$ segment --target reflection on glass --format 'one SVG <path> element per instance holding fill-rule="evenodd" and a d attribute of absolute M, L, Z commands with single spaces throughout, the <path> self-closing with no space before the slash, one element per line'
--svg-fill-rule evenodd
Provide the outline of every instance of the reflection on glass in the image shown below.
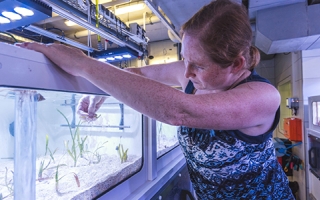
<path fill-rule="evenodd" d="M 312 110 L 313 114 L 312 112 L 313 120 L 312 118 L 313 125 L 315 125 L 320 126 L 320 102 L 312 102 Z"/>
<path fill-rule="evenodd" d="M 0 130 L 1 128 L 0 137 L 1 137 L 0 144 L 0 196 L 3 199 L 13 199 L 14 189 L 13 185 L 14 157 L 14 140 L 13 133 L 15 114 L 14 108 L 15 102 L 14 92 L 10 93 L 7 91 L 3 91 L 3 87 L 0 91 L 0 97 L 1 101 L 0 108 L 2 113 L 0 116 Z"/>
<path fill-rule="evenodd" d="M 312 123 L 315 125 L 319 125 L 318 122 L 317 107 L 317 102 L 312 102 L 312 113 L 313 111 L 312 115 L 313 119 L 312 118 Z"/>
<path fill-rule="evenodd" d="M 317 102 L 317 125 L 320 126 L 320 102 Z"/>
<path fill-rule="evenodd" d="M 98 119 L 93 122 L 86 122 L 80 119 L 76 113 L 76 106 L 82 94 L 76 94 L 60 92 L 44 91 L 37 91 L 39 96 L 36 108 L 37 115 L 37 119 L 35 124 L 37 132 L 36 156 L 36 168 L 33 175 L 36 181 L 36 199 L 92 199 L 134 174 L 141 168 L 142 162 L 142 118 L 141 114 L 111 97 L 107 99 L 99 110 L 97 114 Z M 0 115 L 1 120 L 0 163 L 0 198 L 2 194 L 2 199 L 14 199 L 13 192 L 13 186 L 20 183 L 13 183 L 14 169 L 14 146 L 15 134 L 14 127 L 19 127 L 14 117 L 16 108 L 15 103 L 15 93 L 11 89 L 3 88 L 0 92 L 1 103 L 0 108 L 5 115 Z"/>
<path fill-rule="evenodd" d="M 179 126 L 174 126 L 170 125 L 157 121 L 156 120 L 157 138 L 157 156 L 158 158 L 178 145 L 177 133 L 178 127 Z"/>

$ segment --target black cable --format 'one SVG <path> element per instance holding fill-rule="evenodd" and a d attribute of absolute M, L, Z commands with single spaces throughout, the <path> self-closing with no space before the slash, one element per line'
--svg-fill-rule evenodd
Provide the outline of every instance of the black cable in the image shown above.
<path fill-rule="evenodd" d="M 149 17 L 149 24 L 152 25 L 153 25 L 153 22 L 151 21 L 152 15 Z"/>
<path fill-rule="evenodd" d="M 35 34 L 35 33 L 24 28 L 28 26 L 23 26 L 25 27 L 20 27 L 16 29 L 8 30 L 10 31 L 7 31 L 11 33 L 27 39 L 29 39 L 33 41 L 44 43 L 51 43 L 51 40 L 54 41 L 50 38 L 48 38 L 44 36 L 39 34 Z"/>
<path fill-rule="evenodd" d="M 76 36 L 76 33 L 74 33 L 74 38 L 76 39 L 80 39 L 80 38 Z"/>
<path fill-rule="evenodd" d="M 0 33 L 5 34 L 9 36 L 13 39 L 15 43 L 18 42 L 16 38 L 11 34 L 6 32 L 0 31 Z"/>
<path fill-rule="evenodd" d="M 57 30 L 61 32 L 61 37 L 64 38 L 65 38 L 65 36 L 64 31 L 58 28 L 53 27 L 51 28 L 50 28 L 45 29 L 49 31 L 52 30 Z"/>

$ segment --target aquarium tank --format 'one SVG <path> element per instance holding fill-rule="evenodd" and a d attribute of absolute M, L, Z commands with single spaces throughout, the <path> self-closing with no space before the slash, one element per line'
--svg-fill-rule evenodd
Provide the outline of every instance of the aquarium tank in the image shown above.
<path fill-rule="evenodd" d="M 128 106 L 120 102 L 82 78 L 69 75 L 57 68 L 40 53 L 24 49 L 0 42 L 0 107 L 1 111 L 0 120 L 1 135 L 0 148 L 0 199 L 93 199 L 109 190 L 138 172 L 142 166 L 142 115 Z M 88 121 L 77 114 L 77 106 L 80 99 L 86 95 L 99 95 L 107 98 L 97 113 L 95 121 Z"/>
<path fill-rule="evenodd" d="M 157 144 L 157 155 L 158 159 L 160 157 L 174 148 L 178 146 L 178 143 L 177 134 L 179 126 L 175 126 L 164 123 L 159 121 L 155 121 L 156 126 Z"/>

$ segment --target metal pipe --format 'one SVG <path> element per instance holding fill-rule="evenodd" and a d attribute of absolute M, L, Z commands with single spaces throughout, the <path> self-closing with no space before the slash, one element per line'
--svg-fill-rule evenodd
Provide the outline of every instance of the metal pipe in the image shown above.
<path fill-rule="evenodd" d="M 35 26 L 34 25 L 30 25 L 26 27 L 25 28 L 25 29 L 35 32 L 58 41 L 65 43 L 89 52 L 93 52 L 94 49 L 87 46 L 78 42 L 72 40 L 64 37 L 43 29 Z"/>
<path fill-rule="evenodd" d="M 143 15 L 143 29 L 146 30 L 146 16 L 147 12 L 144 12 Z"/>

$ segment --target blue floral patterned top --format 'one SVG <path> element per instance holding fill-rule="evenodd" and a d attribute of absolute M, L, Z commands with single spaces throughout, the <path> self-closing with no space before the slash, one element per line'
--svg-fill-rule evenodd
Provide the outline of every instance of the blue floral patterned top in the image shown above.
<path fill-rule="evenodd" d="M 230 199 L 234 200 L 239 199 L 254 199 L 273 200 L 294 199 L 291 191 L 289 187 L 288 180 L 276 158 L 272 138 L 272 134 L 279 121 L 280 111 L 279 108 L 275 115 L 275 119 L 272 128 L 264 134 L 257 136 L 249 136 L 237 130 L 214 130 L 190 128 L 182 126 L 178 133 L 179 142 L 185 155 L 190 177 L 199 200 L 216 199 Z M 253 70 L 250 76 L 237 85 L 247 82 L 256 81 L 271 83 L 269 81 L 261 77 Z M 193 94 L 194 87 L 190 80 L 184 93 Z"/>

